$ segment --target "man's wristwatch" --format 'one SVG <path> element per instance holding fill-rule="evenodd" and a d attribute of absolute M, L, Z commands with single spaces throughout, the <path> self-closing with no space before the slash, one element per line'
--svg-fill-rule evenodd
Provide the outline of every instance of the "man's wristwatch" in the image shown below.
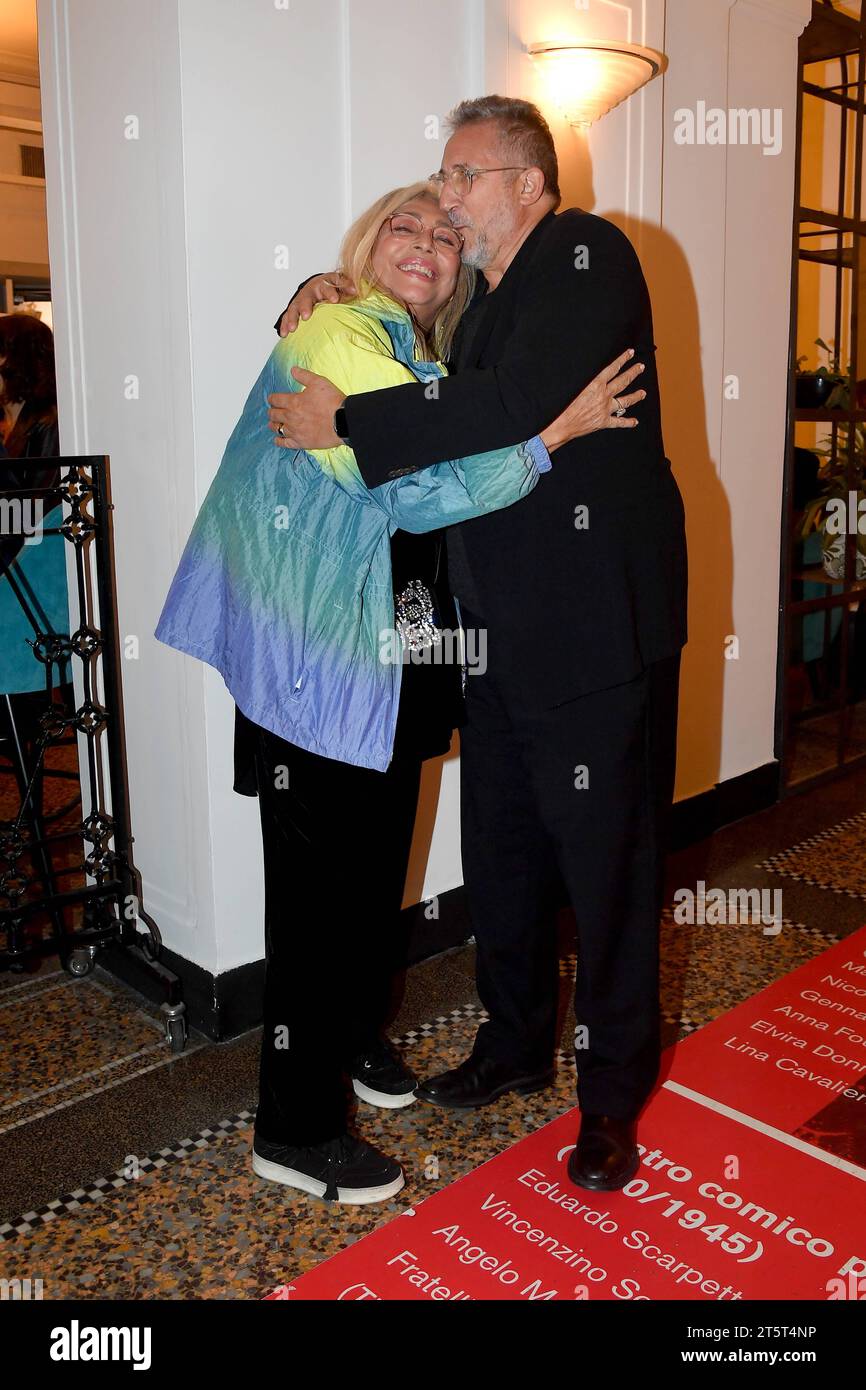
<path fill-rule="evenodd" d="M 335 432 L 345 445 L 350 446 L 350 442 L 345 408 L 342 406 L 335 411 L 333 426 Z"/>

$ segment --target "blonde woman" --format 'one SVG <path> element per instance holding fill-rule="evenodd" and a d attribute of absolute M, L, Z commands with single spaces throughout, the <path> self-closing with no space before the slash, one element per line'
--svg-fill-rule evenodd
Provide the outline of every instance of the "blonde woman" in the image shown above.
<path fill-rule="evenodd" d="M 413 1103 L 416 1081 L 383 1037 L 392 980 L 400 964 L 400 909 L 423 759 L 445 751 L 461 712 L 460 667 L 439 659 L 444 634 L 456 626 L 437 529 L 521 501 L 550 466 L 548 450 L 605 422 L 606 412 L 593 425 L 580 398 L 543 436 L 514 448 L 438 465 L 368 491 L 347 448 L 307 452 L 275 448 L 264 407 L 274 390 L 300 390 L 292 368 L 315 370 L 351 393 L 421 380 L 430 384 L 431 411 L 453 334 L 473 290 L 473 272 L 461 264 L 462 240 L 425 183 L 387 194 L 361 217 L 345 238 L 340 266 L 359 291 L 349 302 L 324 306 L 272 352 L 246 403 L 188 541 L 157 628 L 158 638 L 220 670 L 237 706 L 235 789 L 259 795 L 266 888 L 264 1025 L 252 1166 L 260 1176 L 326 1199 L 358 1204 L 391 1198 L 404 1184 L 401 1165 L 349 1131 L 346 1077 L 361 1100 L 388 1109 Z"/>

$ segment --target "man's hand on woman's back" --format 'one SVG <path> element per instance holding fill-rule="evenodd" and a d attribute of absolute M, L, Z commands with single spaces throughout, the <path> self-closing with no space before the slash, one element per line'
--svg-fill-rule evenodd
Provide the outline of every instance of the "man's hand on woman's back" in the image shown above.
<path fill-rule="evenodd" d="M 338 272 L 334 271 L 315 276 L 302 285 L 288 305 L 279 322 L 279 336 L 285 337 L 296 330 L 300 321 L 309 319 L 316 305 L 322 302 L 339 303 L 343 297 L 353 295 L 356 289 L 352 282 Z"/>

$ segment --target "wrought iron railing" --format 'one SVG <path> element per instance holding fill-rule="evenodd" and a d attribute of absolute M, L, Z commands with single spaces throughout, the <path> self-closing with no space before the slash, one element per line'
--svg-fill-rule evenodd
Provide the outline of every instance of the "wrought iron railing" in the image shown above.
<path fill-rule="evenodd" d="M 44 677 L 44 699 L 27 740 L 17 716 L 23 698 L 5 684 L 0 703 L 0 769 L 4 780 L 0 843 L 0 970 L 23 970 L 36 957 L 56 953 L 70 974 L 86 975 L 109 942 L 133 954 L 159 987 L 168 1041 L 177 1051 L 186 1041 L 186 1020 L 180 979 L 160 961 L 161 933 L 142 902 L 141 876 L 133 861 L 117 614 L 109 460 L 100 456 L 39 460 L 0 459 L 0 504 L 3 510 L 0 543 L 0 586 L 9 585 L 18 624 L 23 613 L 27 644 Z M 27 568 L 25 546 L 60 536 L 66 543 L 60 555 L 69 577 L 69 612 L 75 616 L 59 630 Z M 78 783 L 80 795 L 56 811 L 45 809 L 46 779 Z M 49 750 L 78 746 L 78 769 L 48 767 Z M 0 652 L 0 675 L 9 656 Z M 32 684 L 27 707 L 33 709 Z"/>

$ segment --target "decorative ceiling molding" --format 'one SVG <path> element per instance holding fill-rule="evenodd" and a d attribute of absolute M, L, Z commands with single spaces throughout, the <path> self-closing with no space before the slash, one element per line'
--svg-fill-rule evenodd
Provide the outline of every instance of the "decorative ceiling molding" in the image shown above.
<path fill-rule="evenodd" d="M 754 12 L 755 17 L 784 29 L 798 37 L 812 18 L 812 0 L 734 0 L 734 8 L 739 12 Z"/>

